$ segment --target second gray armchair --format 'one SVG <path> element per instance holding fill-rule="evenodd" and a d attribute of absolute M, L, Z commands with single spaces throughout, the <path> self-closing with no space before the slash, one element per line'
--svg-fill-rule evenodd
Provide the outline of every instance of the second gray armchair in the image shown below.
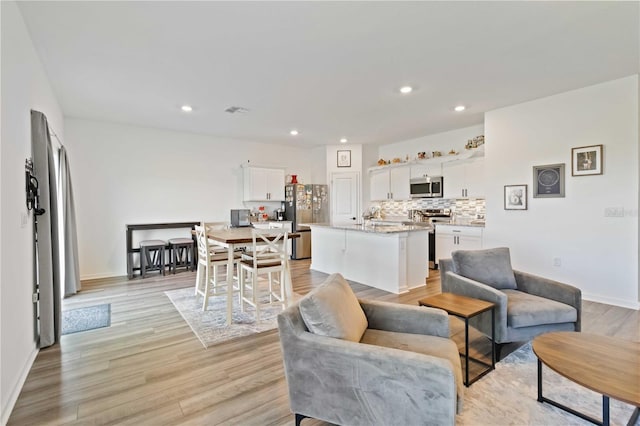
<path fill-rule="evenodd" d="M 529 340 L 538 335 L 552 331 L 581 331 L 581 292 L 578 288 L 552 280 L 511 269 L 509 248 L 495 248 L 491 249 L 467 251 L 463 250 L 452 252 L 452 259 L 440 259 L 439 264 L 441 277 L 442 291 L 458 294 L 495 303 L 495 339 L 498 361 L 502 344 Z M 491 335 L 491 321 L 489 316 L 472 318 L 469 323 L 487 336 Z"/>

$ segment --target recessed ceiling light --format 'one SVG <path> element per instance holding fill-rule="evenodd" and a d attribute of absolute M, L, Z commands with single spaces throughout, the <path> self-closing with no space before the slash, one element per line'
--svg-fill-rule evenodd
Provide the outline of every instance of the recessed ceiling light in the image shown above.
<path fill-rule="evenodd" d="M 293 136 L 295 136 L 299 134 L 299 131 L 295 129 L 294 129 L 290 131 L 290 134 Z"/>
<path fill-rule="evenodd" d="M 181 108 L 182 111 L 186 112 L 190 112 L 194 109 L 189 105 L 183 105 Z"/>
<path fill-rule="evenodd" d="M 346 143 L 349 141 L 345 138 L 341 138 L 340 141 L 340 143 Z"/>
<path fill-rule="evenodd" d="M 412 92 L 413 90 L 414 89 L 410 86 L 404 86 L 399 89 L 399 91 L 403 94 L 408 94 Z"/>
<path fill-rule="evenodd" d="M 460 112 L 465 110 L 465 106 L 463 105 L 458 105 L 460 106 L 457 106 L 453 109 L 457 112 Z"/>

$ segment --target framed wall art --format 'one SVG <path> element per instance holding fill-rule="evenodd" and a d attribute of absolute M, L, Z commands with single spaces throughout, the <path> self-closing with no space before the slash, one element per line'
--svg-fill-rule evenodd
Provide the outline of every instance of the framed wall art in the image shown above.
<path fill-rule="evenodd" d="M 533 198 L 544 198 L 565 197 L 565 163 L 560 164 L 555 164 L 539 166 L 533 166 Z"/>
<path fill-rule="evenodd" d="M 572 176 L 598 175 L 603 173 L 603 145 L 586 146 L 582 147 L 572 148 Z"/>
<path fill-rule="evenodd" d="M 337 167 L 351 167 L 351 150 L 338 150 L 337 153 Z"/>
<path fill-rule="evenodd" d="M 527 184 L 522 184 L 518 185 L 504 185 L 504 210 L 527 210 Z"/>

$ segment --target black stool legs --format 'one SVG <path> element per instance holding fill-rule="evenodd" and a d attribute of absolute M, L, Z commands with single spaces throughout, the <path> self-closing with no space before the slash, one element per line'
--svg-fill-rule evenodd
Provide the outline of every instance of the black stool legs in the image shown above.
<path fill-rule="evenodd" d="M 192 239 L 188 238 L 174 238 L 169 240 L 170 260 L 170 269 L 175 275 L 177 267 L 183 267 L 187 270 L 193 270 L 195 265 L 194 252 L 194 244 Z"/>
<path fill-rule="evenodd" d="M 165 249 L 166 243 L 161 240 L 146 240 L 140 242 L 140 269 L 142 278 L 146 278 L 146 272 L 158 270 L 163 275 L 165 275 Z"/>

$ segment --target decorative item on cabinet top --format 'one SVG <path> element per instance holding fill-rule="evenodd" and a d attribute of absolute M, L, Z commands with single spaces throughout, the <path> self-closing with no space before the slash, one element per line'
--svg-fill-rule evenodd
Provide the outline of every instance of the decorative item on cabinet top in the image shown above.
<path fill-rule="evenodd" d="M 485 141 L 484 140 L 484 135 L 480 135 L 472 139 L 469 139 L 466 145 L 465 144 L 465 149 L 469 150 L 477 148 L 483 145 Z"/>
<path fill-rule="evenodd" d="M 438 157 L 437 153 L 434 158 L 429 158 L 425 152 L 425 159 L 418 158 L 413 160 L 394 162 L 391 160 L 378 159 L 378 165 L 368 168 L 369 172 L 389 167 L 405 167 L 413 165 L 424 165 L 448 163 L 470 159 L 484 157 L 484 147 L 480 147 L 475 149 L 457 153 L 456 155 L 443 155 L 440 151 Z M 420 157 L 422 153 L 421 151 L 418 155 Z"/>

